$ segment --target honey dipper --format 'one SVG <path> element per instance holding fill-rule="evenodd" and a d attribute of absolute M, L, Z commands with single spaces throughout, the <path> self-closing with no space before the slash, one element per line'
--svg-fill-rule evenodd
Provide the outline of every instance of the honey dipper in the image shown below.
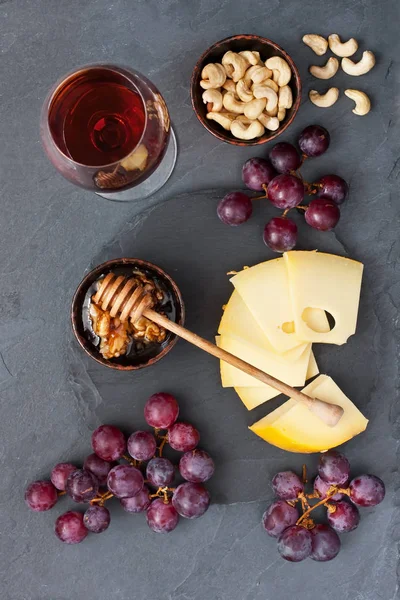
<path fill-rule="evenodd" d="M 309 410 L 314 413 L 330 427 L 335 426 L 343 414 L 343 408 L 335 404 L 327 403 L 311 397 L 266 373 L 181 326 L 151 308 L 153 301 L 151 294 L 134 278 L 130 278 L 109 273 L 102 281 L 98 290 L 92 299 L 102 310 L 110 312 L 111 317 L 118 317 L 122 323 L 130 319 L 134 323 L 143 315 L 144 317 L 221 360 L 225 361 L 234 367 L 252 376 L 282 393 L 306 405 Z"/>

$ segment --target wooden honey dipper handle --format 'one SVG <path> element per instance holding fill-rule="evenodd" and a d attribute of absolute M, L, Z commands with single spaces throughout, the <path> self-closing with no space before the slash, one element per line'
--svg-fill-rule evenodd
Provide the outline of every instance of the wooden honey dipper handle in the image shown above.
<path fill-rule="evenodd" d="M 118 316 L 122 322 L 130 318 L 133 323 L 142 315 L 148 319 L 219 359 L 224 361 L 286 395 L 306 405 L 309 410 L 315 414 L 330 427 L 335 426 L 343 414 L 343 408 L 335 404 L 330 404 L 309 396 L 259 369 L 192 332 L 150 308 L 153 303 L 151 296 L 135 279 L 128 279 L 122 276 L 117 277 L 111 273 L 104 278 L 99 289 L 93 299 L 95 303 L 100 305 L 103 310 L 109 310 L 112 317 Z"/>

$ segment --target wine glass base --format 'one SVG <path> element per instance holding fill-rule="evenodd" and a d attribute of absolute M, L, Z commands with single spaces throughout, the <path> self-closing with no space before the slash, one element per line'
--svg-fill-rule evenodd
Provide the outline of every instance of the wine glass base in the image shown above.
<path fill-rule="evenodd" d="M 111 201 L 124 202 L 129 202 L 144 199 L 154 194 L 163 187 L 170 177 L 175 167 L 177 156 L 177 140 L 173 128 L 171 127 L 170 137 L 165 155 L 162 161 L 156 170 L 142 183 L 130 189 L 119 192 L 108 193 L 100 192 L 96 192 L 96 194 Z"/>

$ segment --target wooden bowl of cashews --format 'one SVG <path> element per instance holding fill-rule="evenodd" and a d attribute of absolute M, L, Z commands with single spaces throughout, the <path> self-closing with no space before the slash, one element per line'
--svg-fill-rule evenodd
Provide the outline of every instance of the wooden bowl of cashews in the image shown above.
<path fill-rule="evenodd" d="M 239 146 L 247 146 L 264 144 L 278 137 L 292 122 L 299 108 L 301 99 L 301 82 L 298 70 L 291 57 L 273 41 L 256 35 L 244 34 L 229 37 L 214 44 L 200 57 L 193 71 L 191 82 L 191 96 L 193 109 L 202 125 L 213 135 L 222 141 Z"/>

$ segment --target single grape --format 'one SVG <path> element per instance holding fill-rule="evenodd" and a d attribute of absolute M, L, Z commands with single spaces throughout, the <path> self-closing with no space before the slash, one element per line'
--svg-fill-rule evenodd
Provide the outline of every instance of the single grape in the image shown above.
<path fill-rule="evenodd" d="M 322 231 L 330 231 L 336 226 L 340 218 L 340 211 L 337 205 L 331 200 L 322 197 L 312 200 L 309 204 L 305 213 L 305 219 L 308 225 L 309 225 L 315 229 Z"/>
<path fill-rule="evenodd" d="M 295 171 L 301 166 L 301 158 L 296 148 L 291 144 L 287 142 L 280 142 L 273 147 L 269 155 L 269 158 L 274 168 L 280 173 L 290 173 L 290 171 Z"/>
<path fill-rule="evenodd" d="M 83 520 L 83 514 L 76 511 L 68 511 L 58 517 L 55 523 L 55 535 L 63 542 L 69 544 L 76 544 L 82 542 L 88 534 L 88 530 L 85 526 Z"/>
<path fill-rule="evenodd" d="M 175 529 L 179 520 L 179 516 L 171 502 L 165 503 L 163 499 L 157 498 L 152 501 L 146 512 L 146 518 L 148 526 L 156 533 L 168 533 Z"/>
<path fill-rule="evenodd" d="M 195 449 L 193 451 L 185 453 L 181 458 L 179 464 L 179 471 L 183 478 L 192 483 L 199 483 L 204 482 L 210 479 L 214 472 L 214 462 L 209 454 L 202 450 Z"/>
<path fill-rule="evenodd" d="M 151 396 L 147 401 L 145 405 L 144 412 L 145 419 L 148 425 L 157 429 L 168 429 L 178 419 L 179 409 L 178 403 L 174 396 L 166 393 L 158 393 Z"/>
<path fill-rule="evenodd" d="M 262 519 L 262 524 L 266 532 L 273 537 L 279 537 L 284 530 L 291 525 L 295 525 L 300 516 L 297 508 L 290 505 L 285 500 L 277 500 L 264 512 Z"/>
<path fill-rule="evenodd" d="M 296 245 L 297 239 L 297 225 L 290 219 L 286 217 L 274 217 L 265 226 L 263 236 L 264 243 L 276 252 L 285 252 L 291 250 Z"/>
<path fill-rule="evenodd" d="M 194 519 L 202 516 L 208 509 L 210 502 L 210 494 L 202 484 L 186 482 L 179 485 L 174 491 L 172 499 L 172 504 L 180 516 L 189 519 Z"/>
<path fill-rule="evenodd" d="M 149 506 L 151 502 L 149 489 L 145 485 L 139 493 L 132 497 L 125 498 L 121 498 L 120 501 L 121 505 L 126 512 L 135 513 L 139 513 L 145 511 Z"/>
<path fill-rule="evenodd" d="M 280 499 L 287 500 L 293 500 L 297 499 L 298 495 L 304 491 L 304 485 L 300 478 L 297 474 L 292 471 L 279 472 L 279 473 L 275 475 L 272 481 L 272 486 L 275 493 Z"/>
<path fill-rule="evenodd" d="M 350 464 L 346 457 L 342 454 L 335 450 L 330 450 L 321 454 L 320 454 L 318 466 L 318 474 L 323 480 L 331 485 L 343 485 L 348 481 L 350 473 Z"/>
<path fill-rule="evenodd" d="M 336 532 L 330 526 L 323 524 L 317 524 L 311 529 L 312 543 L 310 558 L 316 561 L 325 562 L 335 558 L 340 550 L 341 544 L 340 539 Z"/>
<path fill-rule="evenodd" d="M 310 125 L 303 130 L 299 137 L 298 143 L 301 150 L 307 157 L 316 157 L 322 155 L 328 149 L 330 142 L 330 134 L 326 129 L 318 125 Z"/>
<path fill-rule="evenodd" d="M 325 482 L 318 474 L 314 481 L 314 491 L 318 493 L 319 497 L 322 499 L 326 497 L 328 491 L 332 484 Z M 343 499 L 344 494 L 340 493 L 337 493 L 329 497 L 336 501 Z M 342 487 L 346 487 L 348 482 L 346 481 Z"/>
<path fill-rule="evenodd" d="M 244 163 L 242 170 L 242 179 L 246 187 L 254 191 L 264 191 L 263 185 L 267 186 L 272 179 L 277 175 L 276 171 L 268 160 L 261 158 L 251 158 Z"/>
<path fill-rule="evenodd" d="M 139 493 L 142 489 L 144 484 L 144 479 L 142 473 L 135 467 L 128 465 L 118 465 L 111 469 L 108 475 L 107 484 L 108 489 L 118 498 L 132 497 Z"/>
<path fill-rule="evenodd" d="M 66 492 L 76 503 L 84 503 L 88 502 L 97 496 L 99 486 L 97 478 L 89 471 L 82 469 L 77 469 L 70 474 L 66 483 Z"/>
<path fill-rule="evenodd" d="M 278 540 L 278 550 L 283 558 L 291 562 L 299 562 L 310 556 L 312 545 L 312 537 L 310 531 L 299 525 L 293 525 L 288 527 L 283 531 Z"/>
<path fill-rule="evenodd" d="M 233 192 L 226 195 L 218 204 L 217 211 L 218 216 L 223 223 L 233 226 L 237 226 L 247 221 L 251 217 L 253 209 L 252 202 L 248 196 L 242 192 Z"/>
<path fill-rule="evenodd" d="M 127 446 L 128 452 L 133 459 L 140 461 L 146 461 L 153 457 L 156 451 L 157 444 L 154 436 L 152 433 L 145 431 L 137 431 L 132 433 L 128 440 Z"/>
<path fill-rule="evenodd" d="M 336 175 L 325 175 L 316 182 L 319 187 L 318 193 L 317 195 L 322 197 L 327 198 L 334 202 L 335 204 L 340 205 L 344 202 L 348 192 L 348 185 L 345 180 L 340 177 Z"/>
<path fill-rule="evenodd" d="M 110 425 L 102 425 L 93 432 L 92 437 L 92 446 L 95 453 L 101 458 L 106 461 L 115 461 L 121 458 L 126 450 L 126 443 L 124 435 L 117 427 Z"/>
<path fill-rule="evenodd" d="M 267 191 L 268 198 L 274 206 L 283 210 L 293 208 L 301 203 L 304 197 L 305 190 L 303 182 L 296 176 L 288 174 L 281 174 L 272 179 L 268 186 Z"/>
<path fill-rule="evenodd" d="M 345 501 L 341 500 L 336 502 L 329 502 L 335 508 L 335 512 L 328 511 L 327 518 L 329 523 L 337 532 L 342 533 L 351 531 L 357 528 L 360 518 L 359 512 L 356 506 Z"/>
<path fill-rule="evenodd" d="M 94 453 L 87 456 L 84 462 L 83 468 L 92 473 L 96 477 L 98 481 L 100 486 L 107 486 L 107 477 L 110 470 L 115 466 L 115 462 L 109 462 L 102 459 Z"/>
<path fill-rule="evenodd" d="M 41 480 L 30 483 L 25 492 L 25 502 L 32 511 L 39 512 L 50 510 L 58 501 L 58 497 L 57 490 L 51 481 L 45 480 Z"/>
<path fill-rule="evenodd" d="M 350 490 L 350 500 L 359 506 L 366 507 L 374 506 L 382 502 L 385 496 L 385 486 L 383 481 L 379 478 L 373 475 L 365 474 L 355 478 L 351 481 L 349 486 Z"/>
<path fill-rule="evenodd" d="M 107 529 L 110 523 L 110 512 L 106 507 L 97 505 L 93 505 L 88 508 L 84 514 L 83 521 L 86 528 L 90 531 L 94 533 L 101 533 Z"/>
<path fill-rule="evenodd" d="M 70 463 L 59 463 L 51 470 L 51 481 L 56 488 L 61 491 L 65 491 L 66 482 L 68 477 L 73 471 L 78 470 L 76 466 Z"/>
<path fill-rule="evenodd" d="M 189 423 L 177 422 L 168 430 L 168 443 L 175 451 L 186 452 L 193 450 L 198 444 L 200 439 L 200 435 L 197 429 Z"/>
<path fill-rule="evenodd" d="M 146 477 L 151 485 L 158 487 L 162 487 L 167 486 L 173 481 L 175 472 L 174 466 L 171 461 L 165 458 L 152 458 L 148 463 L 146 469 Z"/>

